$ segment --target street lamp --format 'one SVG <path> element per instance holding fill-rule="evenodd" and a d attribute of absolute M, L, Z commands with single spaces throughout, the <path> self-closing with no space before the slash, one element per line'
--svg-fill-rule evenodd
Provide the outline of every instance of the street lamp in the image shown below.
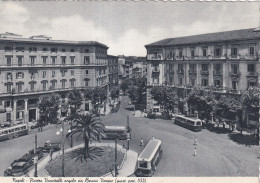
<path fill-rule="evenodd" d="M 73 146 L 73 140 L 71 135 L 71 139 L 69 140 L 71 140 L 70 145 L 72 149 Z M 73 132 L 72 131 L 69 127 L 68 132 L 69 133 Z"/>
<path fill-rule="evenodd" d="M 34 163 L 35 167 L 34 176 L 35 177 L 39 176 L 37 174 L 37 164 L 38 160 L 37 151 L 37 134 L 35 134 L 35 140 L 34 155 Z"/>
<path fill-rule="evenodd" d="M 60 135 L 60 131 L 62 134 L 62 177 L 65 177 L 64 172 L 64 120 L 62 120 L 62 128 L 58 131 L 55 133 L 58 135 Z"/>

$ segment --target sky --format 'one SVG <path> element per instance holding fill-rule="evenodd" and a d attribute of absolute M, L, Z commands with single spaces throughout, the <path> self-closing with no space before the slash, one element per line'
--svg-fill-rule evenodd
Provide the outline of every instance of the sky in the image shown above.
<path fill-rule="evenodd" d="M 193 35 L 205 33 L 259 27 L 259 4 L 256 2 L 161 2 L 143 1 L 139 2 L 115 1 L 40 1 L 0 1 L 0 33 L 9 32 L 23 35 L 23 37 L 29 37 L 33 35 L 47 35 L 51 37 L 55 40 L 96 41 L 106 44 L 109 48 L 108 53 L 112 55 L 142 56 L 146 56 L 146 50 L 144 45 L 166 38 Z"/>

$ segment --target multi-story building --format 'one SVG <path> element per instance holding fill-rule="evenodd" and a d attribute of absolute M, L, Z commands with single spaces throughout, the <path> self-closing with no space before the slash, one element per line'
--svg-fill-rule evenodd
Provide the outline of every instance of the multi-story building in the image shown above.
<path fill-rule="evenodd" d="M 83 89 L 87 87 L 106 86 L 108 82 L 108 71 L 107 52 L 108 48 L 106 45 L 92 41 L 69 41 L 53 40 L 49 37 L 41 35 L 28 38 L 22 38 L 22 36 L 10 33 L 0 34 L 0 107 L 1 111 L 0 116 L 0 121 L 19 121 L 30 122 L 39 118 L 39 113 L 37 105 L 40 95 L 50 93 L 57 92 L 61 94 L 62 98 L 66 97 L 67 92 L 75 88 Z"/>
<path fill-rule="evenodd" d="M 116 56 L 108 55 L 108 82 L 109 90 L 110 90 L 112 86 L 117 86 L 119 83 L 119 72 L 118 57 Z"/>
<path fill-rule="evenodd" d="M 203 88 L 213 87 L 219 93 L 231 96 L 239 97 L 241 93 L 251 86 L 259 86 L 260 65 L 259 61 L 260 49 L 260 32 L 255 29 L 246 29 L 242 30 L 238 30 L 206 34 L 183 37 L 172 38 L 166 39 L 146 45 L 147 53 L 147 82 L 148 86 L 147 91 L 147 110 L 155 108 L 156 104 L 151 97 L 150 91 L 153 86 L 160 85 L 166 85 L 174 87 L 179 97 L 184 97 L 188 89 L 194 86 L 199 86 Z"/>

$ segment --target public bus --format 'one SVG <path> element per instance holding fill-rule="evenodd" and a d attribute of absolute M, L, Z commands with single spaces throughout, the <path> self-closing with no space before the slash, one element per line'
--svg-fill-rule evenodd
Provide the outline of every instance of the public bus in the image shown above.
<path fill-rule="evenodd" d="M 19 136 L 26 135 L 28 134 L 28 125 L 26 124 L 18 124 L 20 125 L 10 126 L 12 127 L 1 128 L 0 131 L 0 141 L 5 140 L 11 139 L 15 138 Z"/>
<path fill-rule="evenodd" d="M 157 139 L 153 139 L 149 141 L 149 142 L 139 156 L 137 160 L 137 168 L 135 172 L 135 175 L 138 177 L 145 177 L 152 176 L 152 175 L 155 171 L 158 164 L 162 156 L 162 150 L 161 141 Z"/>
<path fill-rule="evenodd" d="M 104 132 L 106 135 L 106 136 L 101 138 L 104 140 L 113 140 L 117 138 L 119 140 L 129 140 L 131 139 L 131 135 L 130 130 L 128 127 L 124 126 L 105 126 Z"/>
<path fill-rule="evenodd" d="M 188 129 L 195 131 L 201 131 L 202 127 L 202 121 L 199 119 L 192 118 L 181 115 L 176 115 L 175 118 L 175 124 L 179 125 Z"/>

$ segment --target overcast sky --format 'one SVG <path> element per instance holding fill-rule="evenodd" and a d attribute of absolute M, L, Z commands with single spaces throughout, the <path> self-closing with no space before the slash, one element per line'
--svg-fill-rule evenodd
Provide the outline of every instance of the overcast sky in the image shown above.
<path fill-rule="evenodd" d="M 94 1 L 90 2 L 31 2 L 8 2 L 0 1 L 0 33 L 9 32 L 20 34 L 26 37 L 43 34 L 50 36 L 54 39 L 65 40 L 79 40 L 86 41 L 91 40 L 101 42 L 109 46 L 109 54 L 117 55 L 122 54 L 127 55 L 146 56 L 146 51 L 144 45 L 166 38 L 229 30 L 258 27 L 259 23 L 259 4 L 255 2 L 228 2 L 218 2 L 214 3 L 210 2 L 116 2 L 112 1 L 104 2 L 98 2 Z"/>

